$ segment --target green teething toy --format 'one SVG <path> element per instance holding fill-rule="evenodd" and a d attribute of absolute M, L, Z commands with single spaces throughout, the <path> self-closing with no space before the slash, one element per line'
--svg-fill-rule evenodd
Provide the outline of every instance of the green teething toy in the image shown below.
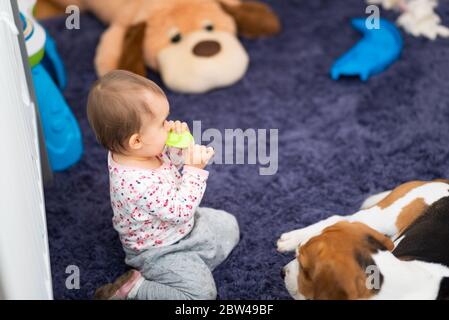
<path fill-rule="evenodd" d="M 170 147 L 174 147 L 182 149 L 187 148 L 194 140 L 193 136 L 187 131 L 180 134 L 179 134 L 172 131 L 170 133 L 169 131 L 167 142 L 166 140 L 166 145 Z"/>

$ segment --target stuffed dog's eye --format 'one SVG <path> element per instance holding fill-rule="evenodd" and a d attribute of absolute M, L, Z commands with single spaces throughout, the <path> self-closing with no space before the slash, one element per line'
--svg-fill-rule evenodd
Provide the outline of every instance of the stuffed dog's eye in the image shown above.
<path fill-rule="evenodd" d="M 209 31 L 213 31 L 214 30 L 214 26 L 211 24 L 209 24 L 204 27 L 205 29 L 205 30 Z"/>
<path fill-rule="evenodd" d="M 182 37 L 180 33 L 179 33 L 175 34 L 175 35 L 171 37 L 171 42 L 174 43 L 179 43 L 182 39 Z"/>

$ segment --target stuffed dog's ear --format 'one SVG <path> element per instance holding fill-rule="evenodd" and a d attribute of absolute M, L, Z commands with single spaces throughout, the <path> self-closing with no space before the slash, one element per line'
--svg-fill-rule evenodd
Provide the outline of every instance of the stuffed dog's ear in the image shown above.
<path fill-rule="evenodd" d="M 146 26 L 146 22 L 141 22 L 128 28 L 125 34 L 122 46 L 122 51 L 121 56 L 118 63 L 118 69 L 127 70 L 142 76 L 146 77 L 146 69 L 144 57 L 143 46 L 144 39 Z"/>
<path fill-rule="evenodd" d="M 278 17 L 274 13 L 268 5 L 257 1 L 242 1 L 242 2 L 234 0 L 220 0 L 219 2 L 224 10 L 233 17 L 237 25 L 238 33 L 245 37 L 252 38 L 267 36 L 271 36 L 279 32 L 281 28 L 281 25 Z"/>
<path fill-rule="evenodd" d="M 95 65 L 98 76 L 102 76 L 110 71 L 118 69 L 124 69 L 135 73 L 144 76 L 146 75 L 145 62 L 144 63 L 143 43 L 146 24 L 144 23 L 141 23 L 127 27 L 121 24 L 112 24 L 102 35 L 96 52 Z"/>

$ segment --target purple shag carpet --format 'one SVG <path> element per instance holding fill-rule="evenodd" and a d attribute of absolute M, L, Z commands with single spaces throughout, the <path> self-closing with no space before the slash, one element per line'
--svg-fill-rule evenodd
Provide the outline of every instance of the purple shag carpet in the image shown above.
<path fill-rule="evenodd" d="M 313 223 L 334 214 L 349 214 L 355 211 L 367 195 L 387 189 L 407 180 L 449 177 L 449 40 L 430 41 L 405 35 L 405 46 L 401 59 L 385 72 L 363 83 L 355 79 L 345 79 L 337 82 L 330 80 L 329 71 L 334 60 L 351 47 L 361 36 L 350 27 L 350 18 L 364 16 L 366 4 L 361 0 L 271 0 L 270 2 L 282 19 L 284 32 L 276 37 L 254 41 L 242 40 L 251 57 L 251 65 L 244 79 L 234 86 L 201 95 L 182 95 L 167 91 L 171 106 L 172 118 L 186 121 L 201 120 L 203 128 L 279 129 L 279 170 L 275 176 L 259 176 L 257 165 L 214 165 L 209 168 L 211 174 L 202 205 L 227 210 L 237 217 L 241 230 L 241 242 L 231 255 L 214 273 L 220 299 L 288 299 L 279 270 L 294 257 L 277 253 L 275 243 L 281 233 Z M 127 270 L 121 246 L 111 223 L 106 152 L 96 142 L 87 122 L 85 108 L 89 88 L 96 79 L 93 64 L 95 49 L 104 26 L 90 14 L 81 14 L 81 30 L 66 30 L 64 18 L 46 20 L 44 24 L 55 39 L 68 72 L 68 87 L 64 93 L 81 126 L 86 151 L 80 163 L 65 172 L 55 174 L 54 184 L 45 190 L 54 293 L 56 299 L 90 299 L 97 287 L 112 280 Z M 67 265 L 78 265 L 81 273 L 81 289 L 68 291 L 65 286 Z M 449 26 L 449 5 L 441 2 L 439 10 L 445 24 Z M 382 16 L 394 20 L 396 15 L 382 11 Z M 149 77 L 161 84 L 157 74 Z"/>

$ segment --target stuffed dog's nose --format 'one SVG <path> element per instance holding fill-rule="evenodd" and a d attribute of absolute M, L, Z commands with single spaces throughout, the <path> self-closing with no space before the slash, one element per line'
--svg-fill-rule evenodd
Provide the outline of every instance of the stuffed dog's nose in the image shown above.
<path fill-rule="evenodd" d="M 211 57 L 219 53 L 221 49 L 221 44 L 216 41 L 209 40 L 205 41 L 202 41 L 196 44 L 193 49 L 193 53 L 195 56 L 202 57 Z"/>

